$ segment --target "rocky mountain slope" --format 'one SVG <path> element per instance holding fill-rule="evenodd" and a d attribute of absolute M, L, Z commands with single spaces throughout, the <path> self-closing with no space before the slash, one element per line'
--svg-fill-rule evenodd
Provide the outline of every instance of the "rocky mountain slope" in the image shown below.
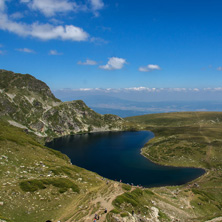
<path fill-rule="evenodd" d="M 87 106 L 84 102 L 80 100 L 68 102 L 62 102 L 53 95 L 49 87 L 43 82 L 28 74 L 25 75 L 19 74 L 4 70 L 0 70 L 0 118 L 6 119 L 11 124 L 35 133 L 39 136 L 48 137 L 54 137 L 77 133 L 102 131 L 121 130 L 124 122 L 120 117 L 113 115 L 101 115 L 95 112 Z"/>

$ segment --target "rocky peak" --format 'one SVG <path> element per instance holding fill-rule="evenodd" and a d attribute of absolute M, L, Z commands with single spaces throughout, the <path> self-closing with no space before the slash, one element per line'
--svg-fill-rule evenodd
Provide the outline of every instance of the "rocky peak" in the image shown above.
<path fill-rule="evenodd" d="M 39 94 L 39 96 L 45 97 L 49 97 L 51 99 L 56 101 L 56 102 L 60 101 L 53 95 L 49 87 L 43 82 L 28 74 L 20 74 L 9 71 L 3 70 L 1 70 L 0 75 L 0 89 L 4 89 L 4 91 L 9 93 L 12 92 L 16 93 L 17 92 L 22 91 L 24 95 L 25 94 L 29 95 L 32 92 Z"/>
<path fill-rule="evenodd" d="M 121 130 L 124 120 L 117 116 L 109 114 L 110 115 L 101 115 L 95 112 L 86 105 L 83 101 L 79 100 L 68 102 L 62 102 L 53 95 L 49 87 L 43 82 L 28 74 L 21 74 L 10 72 L 12 71 L 0 70 L 0 118 L 7 118 L 10 124 L 12 121 L 14 125 L 22 126 L 35 133 L 39 136 L 49 137 L 54 137 L 76 133 L 100 131 Z"/>

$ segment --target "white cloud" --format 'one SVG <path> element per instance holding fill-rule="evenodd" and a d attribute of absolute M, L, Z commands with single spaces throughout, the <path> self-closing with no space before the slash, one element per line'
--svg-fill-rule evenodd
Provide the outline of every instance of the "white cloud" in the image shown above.
<path fill-rule="evenodd" d="M 138 71 L 139 70 L 141 72 L 148 72 L 149 71 L 147 67 L 139 67 Z"/>
<path fill-rule="evenodd" d="M 77 90 L 81 91 L 91 91 L 93 89 L 89 88 L 81 88 Z"/>
<path fill-rule="evenodd" d="M 20 19 L 24 17 L 22 13 L 18 12 L 16 12 L 12 14 L 11 13 L 10 18 L 15 19 Z"/>
<path fill-rule="evenodd" d="M 104 6 L 104 4 L 102 0 L 87 0 L 85 4 L 81 4 L 76 2 L 77 1 L 69 0 L 20 0 L 21 3 L 23 3 L 27 4 L 30 9 L 34 10 L 39 11 L 48 17 L 54 16 L 58 13 L 78 12 L 81 11 L 92 11 L 97 17 L 98 15 L 98 10 L 101 10 Z"/>
<path fill-rule="evenodd" d="M 91 8 L 94 13 L 94 14 L 96 17 L 99 16 L 98 10 L 101 10 L 104 6 L 104 4 L 102 0 L 89 0 L 91 7 Z"/>
<path fill-rule="evenodd" d="M 58 39 L 76 41 L 85 41 L 88 39 L 89 35 L 82 29 L 78 27 L 71 25 L 60 26 L 56 26 L 49 24 L 39 24 L 38 22 L 31 24 L 27 24 L 10 20 L 6 14 L 2 13 L 0 13 L 0 29 L 8 31 L 17 34 L 21 36 L 29 36 L 41 39 L 42 40 Z"/>
<path fill-rule="evenodd" d="M 134 87 L 121 89 L 125 91 L 129 91 L 133 92 L 131 91 L 138 92 L 158 92 L 166 90 L 167 90 L 169 89 L 159 88 L 152 88 L 146 87 L 140 86 L 142 87 Z"/>
<path fill-rule="evenodd" d="M 169 88 L 168 91 L 177 92 L 183 92 L 189 90 L 185 88 Z"/>
<path fill-rule="evenodd" d="M 31 49 L 25 48 L 17 48 L 19 49 L 15 49 L 18 51 L 28 53 L 35 53 L 35 51 Z"/>
<path fill-rule="evenodd" d="M 96 44 L 103 44 L 108 42 L 100 38 L 96 37 L 90 37 L 88 33 L 81 28 L 73 25 L 62 25 L 63 21 L 56 19 L 59 17 L 51 17 L 46 23 L 42 23 L 37 21 L 33 23 L 27 23 L 16 21 L 20 19 L 25 16 L 19 12 L 15 12 L 14 14 L 7 14 L 7 10 L 6 3 L 13 4 L 13 1 L 9 0 L 0 0 L 0 30 L 8 31 L 23 37 L 32 37 L 37 38 L 43 40 L 48 40 L 55 39 L 77 41 L 88 41 L 93 42 Z M 24 4 L 28 6 L 28 8 L 32 10 L 36 10 L 42 13 L 47 17 L 51 16 L 55 16 L 59 13 L 65 15 L 69 12 L 77 12 L 81 11 L 88 12 L 95 12 L 95 11 L 103 8 L 104 4 L 102 0 L 85 0 L 85 3 L 80 3 L 75 0 L 19 0 L 20 4 Z"/>
<path fill-rule="evenodd" d="M 216 91 L 222 91 L 222 87 L 218 87 L 213 89 Z"/>
<path fill-rule="evenodd" d="M 222 91 L 222 87 L 217 87 L 213 88 L 204 88 L 204 91 L 209 91 L 213 92 L 218 91 Z"/>
<path fill-rule="evenodd" d="M 89 59 L 88 59 L 84 62 L 80 61 L 76 64 L 83 65 L 97 65 L 97 62 Z"/>
<path fill-rule="evenodd" d="M 222 71 L 222 67 L 221 66 L 217 68 L 218 71 Z"/>
<path fill-rule="evenodd" d="M 59 24 L 60 25 L 64 23 L 64 22 L 55 18 L 51 18 L 49 21 L 54 24 L 58 25 Z"/>
<path fill-rule="evenodd" d="M 75 2 L 71 2 L 67 0 L 28 0 L 22 0 L 19 2 L 26 3 L 27 3 L 30 9 L 36 10 L 39 11 L 48 17 L 51 16 L 55 16 L 56 13 L 62 13 L 66 12 L 73 11 L 77 10 L 78 7 L 76 3 Z"/>
<path fill-rule="evenodd" d="M 106 44 L 109 42 L 99 37 L 91 37 L 90 40 L 92 42 L 96 44 L 97 45 L 101 45 Z"/>
<path fill-rule="evenodd" d="M 139 67 L 139 69 L 137 69 L 141 72 L 150 72 L 156 70 L 160 70 L 161 68 L 157 65 L 150 64 L 148 65 L 143 67 Z"/>
<path fill-rule="evenodd" d="M 105 93 L 110 93 L 108 92 L 117 93 L 125 92 L 146 93 L 176 93 L 180 94 L 185 93 L 200 93 L 208 91 L 209 92 L 222 92 L 222 87 L 208 88 L 200 89 L 202 88 L 153 88 L 155 87 L 151 88 L 142 86 L 138 87 L 122 88 L 89 88 L 71 89 L 60 89 L 63 91 L 67 91 L 65 90 L 72 91 L 88 91 L 92 92 L 99 91 Z"/>
<path fill-rule="evenodd" d="M 43 24 L 35 23 L 31 25 L 31 32 L 30 34 L 34 37 L 36 37 L 44 40 L 55 39 L 69 40 L 76 41 L 84 41 L 88 39 L 88 34 L 80 28 L 72 25 L 59 26 L 55 26 L 48 24 Z"/>
<path fill-rule="evenodd" d="M 61 53 L 56 50 L 50 50 L 49 53 L 49 55 L 63 55 L 63 53 Z"/>
<path fill-rule="evenodd" d="M 102 0 L 90 0 L 91 5 L 93 10 L 96 10 L 94 11 L 102 9 L 104 6 L 104 4 Z"/>
<path fill-rule="evenodd" d="M 148 68 L 152 70 L 160 70 L 160 67 L 158 65 L 154 65 L 150 64 L 149 66 L 148 64 Z"/>
<path fill-rule="evenodd" d="M 4 11 L 5 9 L 5 0 L 0 0 L 0 11 Z"/>
<path fill-rule="evenodd" d="M 106 65 L 100 66 L 98 67 L 101 69 L 109 70 L 113 70 L 122 69 L 124 65 L 125 64 L 127 63 L 125 59 L 116 57 L 111 57 Z"/>
<path fill-rule="evenodd" d="M 150 89 L 146 87 L 141 87 L 143 86 L 139 87 L 136 87 L 126 88 L 123 90 L 132 91 L 146 91 Z"/>

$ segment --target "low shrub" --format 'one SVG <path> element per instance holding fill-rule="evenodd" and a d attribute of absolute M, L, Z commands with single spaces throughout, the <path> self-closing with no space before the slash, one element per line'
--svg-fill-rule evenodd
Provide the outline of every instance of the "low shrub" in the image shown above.
<path fill-rule="evenodd" d="M 131 186 L 126 184 L 122 184 L 122 189 L 128 191 L 132 190 L 131 189 Z"/>
<path fill-rule="evenodd" d="M 119 215 L 122 217 L 127 217 L 129 214 L 126 212 L 124 212 Z"/>
<path fill-rule="evenodd" d="M 110 211 L 111 213 L 118 214 L 120 213 L 120 211 L 116 209 L 114 209 Z"/>
<path fill-rule="evenodd" d="M 35 192 L 35 191 L 47 188 L 47 185 L 51 185 L 58 188 L 60 193 L 64 193 L 65 192 L 70 188 L 75 192 L 79 193 L 79 191 L 80 191 L 78 186 L 68 179 L 64 178 L 59 178 L 55 179 L 51 179 L 33 180 L 28 180 L 20 182 L 20 188 L 25 192 Z"/>

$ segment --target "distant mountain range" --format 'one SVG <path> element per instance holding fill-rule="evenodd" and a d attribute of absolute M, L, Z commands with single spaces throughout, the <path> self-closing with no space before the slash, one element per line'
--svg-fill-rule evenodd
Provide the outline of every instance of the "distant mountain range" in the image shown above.
<path fill-rule="evenodd" d="M 222 111 L 222 101 L 173 101 L 143 102 L 127 100 L 107 95 L 78 95 L 78 98 L 84 100 L 87 105 L 97 112 L 101 114 L 105 114 L 110 113 L 117 115 L 124 118 L 125 117 L 141 115 L 155 113 L 177 112 L 188 111 Z M 66 101 L 73 99 L 71 96 L 66 98 L 65 97 L 61 98 Z"/>

